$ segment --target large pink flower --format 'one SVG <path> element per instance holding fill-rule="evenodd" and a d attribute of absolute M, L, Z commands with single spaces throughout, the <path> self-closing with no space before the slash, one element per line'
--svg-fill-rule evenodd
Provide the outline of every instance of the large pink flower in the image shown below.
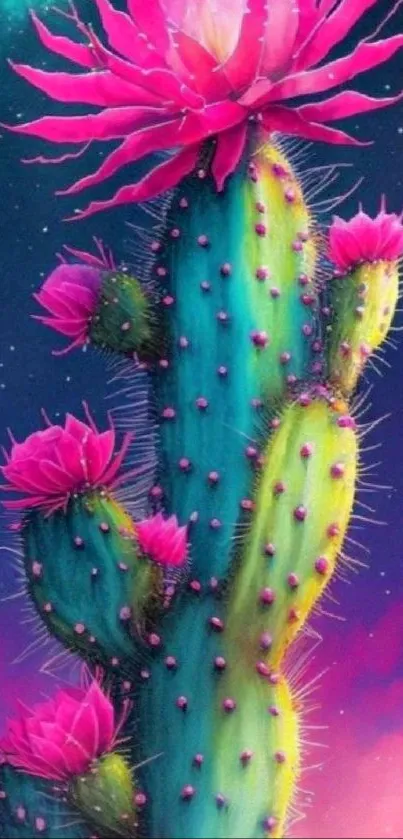
<path fill-rule="evenodd" d="M 93 761 L 114 749 L 119 732 L 127 713 L 127 705 L 120 720 L 116 722 L 113 704 L 101 689 L 97 681 L 93 680 L 88 689 L 65 689 L 58 692 L 55 698 L 37 705 L 31 711 L 21 704 L 19 719 L 8 721 L 7 734 L 0 742 L 0 754 L 6 762 L 16 768 L 35 776 L 59 781 L 68 780 L 73 776 L 80 775 L 88 771 Z"/>
<path fill-rule="evenodd" d="M 358 141 L 327 123 L 388 105 L 400 97 L 376 99 L 349 89 L 323 100 L 309 103 L 309 98 L 339 87 L 361 73 L 386 61 L 403 46 L 403 33 L 378 41 L 364 40 L 349 55 L 322 63 L 330 51 L 339 45 L 365 12 L 385 0 L 146 0 L 127 0 L 127 12 L 116 11 L 109 0 L 96 0 L 108 47 L 80 19 L 72 3 L 67 17 L 76 25 L 82 42 L 55 35 L 33 14 L 34 24 L 44 47 L 84 69 L 79 73 L 53 72 L 13 63 L 16 72 L 57 101 L 100 107 L 99 112 L 76 116 L 48 116 L 12 129 L 56 143 L 83 144 L 82 153 L 91 141 L 119 140 L 118 146 L 105 159 L 97 171 L 73 184 L 65 193 L 75 193 L 106 180 L 124 166 L 155 152 L 170 151 L 170 155 L 136 182 L 124 186 L 109 200 L 93 202 L 80 216 L 88 215 L 111 206 L 149 199 L 174 186 L 200 164 L 200 153 L 206 140 L 217 138 L 211 170 L 219 190 L 241 159 L 252 123 L 258 123 L 265 134 L 277 131 L 332 143 L 354 143 Z M 309 97 L 301 104 L 288 103 L 296 97 Z M 51 162 L 63 161 L 65 154 Z"/>
<path fill-rule="evenodd" d="M 67 413 L 64 427 L 50 424 L 45 430 L 36 432 L 27 437 L 23 443 L 17 443 L 14 439 L 6 464 L 1 468 L 7 483 L 3 488 L 7 491 L 16 492 L 24 497 L 14 500 L 4 501 L 4 506 L 9 509 L 27 509 L 41 506 L 50 512 L 66 506 L 71 494 L 101 487 L 112 489 L 128 477 L 130 473 L 123 474 L 120 478 L 116 478 L 132 436 L 126 434 L 120 452 L 115 455 L 115 432 L 113 426 L 107 431 L 99 433 L 88 413 L 89 424 L 84 423 Z"/>
<path fill-rule="evenodd" d="M 361 210 L 352 218 L 348 221 L 335 217 L 329 231 L 329 256 L 339 271 L 345 272 L 364 262 L 372 262 L 380 260 L 395 261 L 403 255 L 403 231 L 402 216 L 386 213 L 383 206 L 377 216 L 373 219 Z"/>

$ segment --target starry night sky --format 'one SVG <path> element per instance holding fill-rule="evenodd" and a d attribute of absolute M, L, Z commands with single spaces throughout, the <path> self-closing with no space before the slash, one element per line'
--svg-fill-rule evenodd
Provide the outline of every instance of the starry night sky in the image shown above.
<path fill-rule="evenodd" d="M 375 517 L 387 525 L 357 523 L 350 535 L 370 548 L 369 569 L 348 577 L 350 585 L 339 582 L 331 589 L 340 606 L 325 599 L 322 608 L 339 617 L 318 616 L 314 621 L 324 640 L 310 664 L 309 679 L 327 667 L 314 698 L 323 706 L 308 719 L 309 724 L 329 726 L 327 731 L 307 731 L 306 739 L 325 743 L 327 748 L 311 748 L 305 765 L 316 766 L 303 777 L 301 787 L 316 792 L 304 819 L 293 828 L 294 837 L 401 837 L 403 833 L 403 712 L 403 561 L 401 529 L 403 517 L 403 389 L 402 385 L 403 341 L 396 332 L 397 352 L 389 349 L 385 357 L 391 368 L 379 364 L 382 378 L 372 371 L 363 387 L 374 384 L 365 421 L 391 414 L 367 439 L 368 447 L 380 443 L 380 448 L 365 453 L 365 463 L 382 461 L 376 471 L 376 481 L 393 488 L 361 499 L 375 508 Z M 130 233 L 125 222 L 148 223 L 139 209 L 125 208 L 74 225 L 61 222 L 76 207 L 65 198 L 55 198 L 52 193 L 96 166 L 100 150 L 91 151 L 85 161 L 73 161 L 62 167 L 22 166 L 19 158 L 39 153 L 39 143 L 5 133 L 0 138 L 0 442 L 7 446 L 7 426 L 20 439 L 41 425 L 40 409 L 44 407 L 54 421 L 68 410 L 80 415 L 82 399 L 86 398 L 99 425 L 106 424 L 106 381 L 104 361 L 94 353 L 78 353 L 55 359 L 50 353 L 58 339 L 29 316 L 37 310 L 31 295 L 56 263 L 55 256 L 64 243 L 83 249 L 90 248 L 92 235 L 102 237 L 113 249 L 117 258 L 129 259 Z M 358 195 L 369 213 L 377 210 L 382 192 L 386 194 L 390 211 L 403 209 L 403 104 L 388 110 L 350 121 L 343 126 L 361 138 L 374 139 L 374 146 L 363 149 L 328 148 L 319 143 L 308 155 L 306 165 L 348 162 L 331 194 L 344 193 L 360 176 L 365 179 L 356 195 L 346 201 L 338 212 L 346 218 L 357 210 Z M 38 651 L 19 664 L 11 664 L 33 638 L 29 625 L 21 625 L 21 604 L 18 599 L 4 602 L 0 610 L 0 661 L 3 704 L 0 710 L 0 731 L 6 714 L 11 714 L 17 696 L 30 703 L 53 689 L 52 681 L 37 672 L 49 652 Z M 44 98 L 11 74 L 5 57 L 54 69 L 57 64 L 37 44 L 28 25 L 11 19 L 0 35 L 0 120 L 25 121 L 44 112 Z M 379 96 L 393 95 L 403 86 L 403 55 L 359 81 L 359 90 Z M 0 595 L 5 597 L 16 591 L 16 574 L 10 552 L 0 551 Z M 379 0 L 377 13 L 371 12 L 354 33 L 352 43 L 376 30 L 381 12 L 389 9 L 388 0 Z M 384 35 L 403 30 L 397 17 L 385 27 Z M 0 544 L 13 546 L 4 522 Z M 350 545 L 350 552 L 364 560 L 363 552 Z M 89 0 L 81 0 L 80 8 L 89 7 Z M 403 324 L 403 316 L 397 316 L 396 325 Z"/>

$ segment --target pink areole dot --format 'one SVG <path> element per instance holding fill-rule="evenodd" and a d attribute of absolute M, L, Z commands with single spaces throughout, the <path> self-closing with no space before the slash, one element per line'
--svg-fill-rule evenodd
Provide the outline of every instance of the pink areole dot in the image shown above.
<path fill-rule="evenodd" d="M 134 797 L 134 803 L 136 807 L 144 807 L 147 802 L 147 796 L 143 793 L 136 793 Z"/>
<path fill-rule="evenodd" d="M 177 659 L 173 656 L 167 656 L 165 659 L 165 664 L 168 670 L 173 670 L 177 668 Z"/>
<path fill-rule="evenodd" d="M 265 587 L 260 591 L 259 596 L 259 600 L 262 605 L 267 606 L 272 605 L 276 598 L 275 592 L 271 588 Z"/>
<path fill-rule="evenodd" d="M 330 538 L 337 537 L 340 533 L 340 528 L 338 524 L 339 523 L 332 523 L 328 526 L 327 530 L 327 534 Z"/>
<path fill-rule="evenodd" d="M 190 801 L 194 796 L 196 792 L 195 788 L 191 785 L 187 785 L 183 787 L 181 792 L 181 796 L 183 800 Z"/>
<path fill-rule="evenodd" d="M 269 669 L 265 663 L 265 662 L 260 661 L 255 664 L 256 671 L 261 677 L 266 678 L 270 675 L 270 673 Z"/>
<path fill-rule="evenodd" d="M 41 576 L 43 568 L 42 564 L 36 561 L 35 560 L 32 564 L 32 572 L 33 576 L 37 578 Z"/>
<path fill-rule="evenodd" d="M 302 458 L 306 459 L 311 457 L 313 453 L 313 444 L 311 443 L 307 443 L 303 444 L 300 450 L 300 454 Z"/>
<path fill-rule="evenodd" d="M 229 697 L 225 699 L 224 699 L 222 703 L 222 707 L 225 712 L 228 713 L 232 713 L 236 708 L 236 704 L 235 700 Z"/>
<path fill-rule="evenodd" d="M 174 408 L 170 407 L 165 407 L 167 408 L 164 408 L 161 415 L 163 419 L 169 420 L 173 420 L 176 416 L 176 412 Z"/>
<path fill-rule="evenodd" d="M 318 558 L 315 562 L 315 569 L 317 573 L 323 576 L 328 572 L 329 568 L 329 563 L 327 559 L 327 558 L 322 556 Z"/>
<path fill-rule="evenodd" d="M 254 345 L 258 348 L 265 348 L 269 342 L 269 338 L 266 332 L 261 330 L 256 330 L 251 333 L 251 339 Z"/>
<path fill-rule="evenodd" d="M 232 271 L 232 267 L 230 263 L 226 262 L 228 263 L 223 263 L 220 269 L 220 271 L 221 275 L 226 277 L 231 275 Z"/>
<path fill-rule="evenodd" d="M 259 212 L 260 214 L 264 214 L 266 210 L 266 207 L 264 203 L 260 201 L 258 201 L 255 206 L 258 213 Z"/>
<path fill-rule="evenodd" d="M 202 247 L 207 247 L 209 243 L 209 240 L 207 236 L 203 234 L 199 236 L 198 235 L 197 241 L 198 245 Z"/>
<path fill-rule="evenodd" d="M 294 589 L 298 587 L 300 582 L 298 576 L 294 573 L 290 573 L 287 578 L 287 581 L 290 588 Z"/>
<path fill-rule="evenodd" d="M 208 400 L 204 397 L 198 397 L 196 401 L 196 407 L 200 410 L 206 410 L 208 406 Z"/>
<path fill-rule="evenodd" d="M 304 522 L 308 514 L 308 513 L 307 509 L 302 505 L 300 505 L 294 509 L 293 515 L 295 520 L 299 522 Z"/>
<path fill-rule="evenodd" d="M 263 282 L 264 281 L 268 278 L 269 274 L 267 267 L 263 266 L 259 266 L 256 270 L 255 275 L 258 280 Z"/>
<path fill-rule="evenodd" d="M 270 296 L 274 299 L 276 299 L 280 297 L 281 293 L 278 287 L 273 286 L 270 290 Z"/>
<path fill-rule="evenodd" d="M 257 235 L 262 237 L 266 235 L 267 231 L 267 226 L 262 223 L 258 223 L 256 224 L 255 225 L 255 231 Z"/>
<path fill-rule="evenodd" d="M 345 473 L 345 464 L 341 462 L 337 462 L 332 465 L 330 470 L 331 474 L 331 476 L 335 479 L 339 479 L 343 477 Z"/>

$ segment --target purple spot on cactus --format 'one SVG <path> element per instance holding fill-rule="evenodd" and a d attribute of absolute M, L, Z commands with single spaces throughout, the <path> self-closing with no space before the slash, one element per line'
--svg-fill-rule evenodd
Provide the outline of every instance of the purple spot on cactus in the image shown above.
<path fill-rule="evenodd" d="M 135 807 L 144 807 L 147 802 L 147 797 L 144 793 L 140 792 L 137 792 L 134 797 L 134 801 Z"/>
<path fill-rule="evenodd" d="M 265 587 L 260 591 L 259 596 L 259 600 L 261 604 L 265 606 L 269 606 L 275 601 L 276 597 L 275 592 L 271 588 Z"/>
<path fill-rule="evenodd" d="M 226 262 L 227 263 L 222 264 L 220 270 L 220 272 L 223 277 L 227 277 L 231 275 L 232 271 L 232 267 L 230 263 Z"/>
<path fill-rule="evenodd" d="M 104 521 L 99 524 L 99 530 L 104 534 L 109 532 L 110 531 L 110 527 L 108 523 Z"/>
<path fill-rule="evenodd" d="M 48 614 L 52 612 L 53 611 L 53 607 L 51 603 L 49 602 L 48 602 L 43 605 L 43 611 Z"/>
<path fill-rule="evenodd" d="M 329 567 L 329 563 L 326 557 L 322 556 L 315 561 L 315 569 L 317 573 L 323 576 L 324 576 L 328 573 Z"/>
<path fill-rule="evenodd" d="M 198 594 L 201 592 L 202 588 L 201 582 L 195 579 L 189 582 L 188 586 L 191 591 L 196 594 Z"/>
<path fill-rule="evenodd" d="M 293 514 L 295 520 L 299 522 L 304 522 L 308 514 L 308 513 L 307 509 L 302 505 L 300 505 L 294 509 Z"/>
<path fill-rule="evenodd" d="M 236 708 L 236 703 L 234 699 L 232 698 L 228 697 L 223 700 L 222 705 L 223 710 L 227 713 L 232 713 Z"/>
<path fill-rule="evenodd" d="M 218 375 L 223 378 L 227 376 L 228 372 L 228 368 L 226 366 L 222 365 L 217 369 L 217 371 Z"/>
<path fill-rule="evenodd" d="M 256 270 L 255 275 L 258 280 L 262 282 L 263 282 L 267 279 L 269 275 L 269 271 L 267 267 L 265 266 L 259 266 Z"/>
<path fill-rule="evenodd" d="M 189 205 L 188 199 L 185 197 L 181 197 L 180 201 L 179 199 L 179 204 L 180 208 L 185 209 L 187 209 Z"/>
<path fill-rule="evenodd" d="M 186 336 L 180 336 L 180 337 L 178 340 L 178 344 L 179 348 L 183 349 L 187 349 L 189 346 L 189 341 Z"/>
<path fill-rule="evenodd" d="M 200 180 L 204 180 L 205 179 L 207 175 L 207 171 L 205 169 L 201 168 L 197 170 L 197 175 Z"/>
<path fill-rule="evenodd" d="M 256 223 L 255 226 L 255 231 L 258 236 L 263 237 L 265 236 L 267 232 L 267 228 L 265 224 L 261 223 Z"/>
<path fill-rule="evenodd" d="M 173 407 L 167 406 L 168 407 L 164 408 L 161 414 L 161 417 L 166 420 L 171 420 L 175 419 L 176 415 L 176 411 Z"/>
<path fill-rule="evenodd" d="M 339 523 L 332 523 L 328 526 L 327 531 L 327 535 L 331 538 L 337 537 L 340 533 L 340 528 L 338 524 Z"/>
<path fill-rule="evenodd" d="M 78 635 L 83 635 L 85 632 L 85 625 L 82 623 L 79 622 L 75 624 L 74 628 L 74 632 Z"/>
<path fill-rule="evenodd" d="M 319 374 L 323 372 L 323 363 L 320 361 L 318 361 L 313 363 L 311 369 L 312 373 L 317 374 Z"/>
<path fill-rule="evenodd" d="M 191 462 L 188 458 L 184 457 L 183 457 L 179 459 L 178 465 L 180 470 L 184 472 L 186 472 L 190 471 L 191 467 Z"/>
<path fill-rule="evenodd" d="M 273 557 L 275 554 L 275 546 L 271 543 L 267 543 L 264 547 L 264 553 L 266 556 Z"/>
<path fill-rule="evenodd" d="M 131 690 L 132 684 L 130 681 L 125 680 L 124 682 L 123 680 L 122 687 L 123 691 L 127 693 L 128 692 Z"/>
<path fill-rule="evenodd" d="M 170 234 L 171 238 L 176 239 L 180 238 L 181 232 L 179 228 L 173 228 L 170 232 Z"/>
<path fill-rule="evenodd" d="M 172 306 L 175 302 L 175 298 L 171 295 L 165 295 L 162 300 L 163 305 L 168 308 Z"/>
<path fill-rule="evenodd" d="M 5 800 L 7 797 L 7 795 L 5 791 L 4 790 L 0 790 L 0 800 Z"/>
<path fill-rule="evenodd" d="M 184 786 L 181 792 L 181 798 L 186 801 L 190 801 L 194 796 L 196 792 L 195 788 L 194 787 L 190 785 L 185 785 L 187 786 Z"/>
<path fill-rule="evenodd" d="M 300 582 L 298 576 L 294 573 L 290 573 L 287 578 L 287 581 L 290 588 L 294 589 L 298 587 Z"/>
<path fill-rule="evenodd" d="M 277 673 L 271 673 L 269 677 L 269 680 L 270 684 L 274 685 L 278 685 L 280 681 L 280 675 Z"/>
<path fill-rule="evenodd" d="M 157 648 L 161 646 L 161 639 L 159 635 L 155 633 L 150 633 L 148 637 L 148 642 L 152 648 Z"/>
<path fill-rule="evenodd" d="M 294 242 L 292 244 L 292 250 L 295 252 L 301 252 L 303 249 L 303 243 L 299 240 L 294 240 Z"/>
<path fill-rule="evenodd" d="M 151 675 L 150 671 L 148 669 L 144 668 L 140 671 L 140 676 L 143 681 L 147 681 L 150 679 Z"/>
<path fill-rule="evenodd" d="M 342 357 L 348 357 L 351 353 L 351 348 L 348 342 L 346 341 L 342 341 L 339 347 L 339 352 Z"/>
<path fill-rule="evenodd" d="M 201 768 L 202 765 L 204 761 L 204 756 L 200 753 L 198 753 L 194 756 L 193 761 L 193 765 L 197 767 L 197 768 Z"/>
<path fill-rule="evenodd" d="M 130 619 L 132 612 L 130 607 L 128 606 L 123 606 L 120 610 L 119 616 L 122 621 L 126 621 Z"/>
<path fill-rule="evenodd" d="M 315 352 L 321 352 L 323 348 L 322 342 L 319 340 L 314 340 L 316 341 L 312 342 L 312 350 Z"/>
<path fill-rule="evenodd" d="M 249 749 L 246 749 L 241 752 L 240 756 L 240 760 L 243 766 L 245 766 L 249 764 L 253 757 L 253 751 Z"/>
<path fill-rule="evenodd" d="M 74 537 L 73 541 L 76 548 L 83 548 L 84 546 L 84 540 L 79 536 L 75 536 L 77 537 Z"/>
<path fill-rule="evenodd" d="M 211 471 L 208 475 L 208 481 L 211 485 L 215 485 L 219 482 L 220 478 L 219 473 L 215 471 Z"/>
<path fill-rule="evenodd" d="M 277 821 L 274 817 L 270 816 L 271 817 L 266 817 L 263 822 L 263 828 L 266 832 L 271 833 L 277 825 Z"/>
<path fill-rule="evenodd" d="M 193 511 L 189 517 L 189 521 L 193 524 L 195 524 L 199 519 L 199 514 L 197 511 Z"/>
<path fill-rule="evenodd" d="M 207 247 L 209 244 L 209 240 L 207 236 L 208 235 L 202 234 L 198 236 L 197 241 L 198 245 L 202 247 Z"/>
<path fill-rule="evenodd" d="M 206 281 L 202 281 L 200 284 L 200 286 L 203 292 L 208 292 L 211 290 L 211 286 L 210 282 Z"/>
<path fill-rule="evenodd" d="M 264 214 L 266 210 L 266 207 L 264 203 L 260 201 L 257 201 L 255 205 L 256 210 L 261 214 Z"/>
<path fill-rule="evenodd" d="M 289 374 L 288 376 L 287 374 L 286 380 L 288 385 L 292 385 L 296 384 L 297 380 L 297 376 L 294 374 Z"/>
<path fill-rule="evenodd" d="M 215 577 L 211 577 L 209 583 L 210 589 L 212 592 L 216 592 L 218 588 L 219 584 L 219 582 L 217 578 Z"/>
<path fill-rule="evenodd" d="M 303 286 L 303 287 L 309 284 L 310 280 L 307 274 L 303 273 L 299 275 L 298 280 L 299 285 Z"/>
<path fill-rule="evenodd" d="M 274 757 L 275 761 L 279 764 L 282 764 L 286 762 L 286 756 L 284 752 L 282 751 L 277 751 L 276 753 L 275 751 Z"/>
<path fill-rule="evenodd" d="M 276 417 L 270 421 L 270 426 L 272 429 L 276 429 L 280 427 L 281 422 L 280 418 Z"/>
<path fill-rule="evenodd" d="M 196 403 L 195 403 L 197 408 L 202 411 L 206 410 L 209 404 L 207 399 L 204 397 L 199 397 L 196 399 Z"/>
<path fill-rule="evenodd" d="M 130 330 L 131 326 L 131 325 L 130 321 L 125 321 L 121 326 L 120 328 L 122 332 L 127 332 Z"/>
<path fill-rule="evenodd" d="M 282 494 L 286 491 L 286 487 L 285 483 L 281 481 L 277 481 L 274 485 L 273 490 L 274 495 L 278 496 Z"/>
<path fill-rule="evenodd" d="M 304 407 L 308 407 L 311 403 L 312 401 L 311 396 L 307 393 L 301 393 L 298 400 L 300 406 Z"/>
<path fill-rule="evenodd" d="M 215 616 L 214 616 L 210 618 L 209 623 L 212 629 L 216 631 L 217 632 L 222 632 L 224 629 L 224 623 L 219 617 Z"/>
<path fill-rule="evenodd" d="M 34 561 L 31 567 L 33 576 L 37 578 L 41 577 L 43 568 L 42 564 L 36 561 Z"/>
<path fill-rule="evenodd" d="M 188 706 L 188 701 L 186 697 L 184 696 L 179 696 L 176 700 L 176 705 L 180 710 L 185 711 L 187 710 Z"/>
<path fill-rule="evenodd" d="M 166 277 L 168 272 L 167 273 L 167 269 L 163 266 L 158 266 L 156 270 L 157 275 L 160 277 Z"/>
<path fill-rule="evenodd" d="M 226 667 L 226 659 L 221 656 L 216 656 L 214 660 L 214 667 L 216 671 L 222 672 Z"/>
<path fill-rule="evenodd" d="M 274 717 L 278 717 L 280 715 L 280 711 L 278 707 L 273 705 L 270 705 L 268 709 L 269 714 Z"/>
<path fill-rule="evenodd" d="M 223 311 L 219 311 L 216 316 L 218 321 L 222 324 L 227 324 L 229 321 L 229 316 L 227 312 Z"/>
<path fill-rule="evenodd" d="M 250 499 L 245 498 L 241 500 L 240 505 L 241 509 L 248 512 L 253 511 L 254 507 L 254 502 Z"/>
<path fill-rule="evenodd" d="M 248 446 L 245 450 L 245 454 L 247 458 L 252 459 L 253 459 L 257 456 L 258 452 L 256 448 L 252 446 Z"/>
<path fill-rule="evenodd" d="M 265 331 L 254 330 L 251 334 L 251 340 L 254 345 L 258 348 L 265 348 L 269 341 L 269 337 Z"/>
<path fill-rule="evenodd" d="M 263 403 L 262 399 L 256 397 L 251 399 L 251 405 L 254 409 L 258 409 L 262 408 L 263 404 Z"/>
<path fill-rule="evenodd" d="M 174 670 L 178 667 L 177 660 L 174 656 L 167 656 L 165 659 L 165 664 L 168 670 Z"/>
<path fill-rule="evenodd" d="M 155 240 L 151 242 L 150 247 L 150 248 L 153 253 L 157 253 L 161 250 L 162 246 L 160 242 Z"/>
<path fill-rule="evenodd" d="M 127 564 L 123 562 L 119 562 L 118 565 L 119 569 L 124 572 L 127 572 L 128 570 L 128 566 Z"/>
<path fill-rule="evenodd" d="M 307 337 L 311 336 L 313 333 L 313 328 L 311 324 L 306 323 L 302 326 L 301 330 L 303 334 Z"/>
<path fill-rule="evenodd" d="M 351 416 L 346 415 L 338 418 L 337 423 L 337 425 L 341 428 L 346 428 L 354 430 L 356 429 L 356 424 L 354 418 Z"/>
<path fill-rule="evenodd" d="M 274 299 L 276 299 L 280 297 L 281 295 L 280 289 L 277 287 L 274 286 L 270 288 L 270 296 Z"/>
<path fill-rule="evenodd" d="M 214 518 L 210 520 L 210 528 L 214 530 L 217 530 L 221 528 L 222 524 L 220 520 L 216 518 Z"/>
<path fill-rule="evenodd" d="M 47 826 L 45 819 L 41 817 L 36 817 L 35 820 L 35 830 L 41 833 L 45 831 Z"/>
<path fill-rule="evenodd" d="M 315 295 L 307 293 L 303 293 L 302 295 L 301 293 L 300 299 L 304 306 L 313 306 L 316 301 Z"/>
<path fill-rule="evenodd" d="M 272 164 L 272 171 L 275 176 L 280 178 L 284 178 L 288 176 L 288 172 L 286 168 L 279 163 L 276 162 Z"/>
<path fill-rule="evenodd" d="M 261 661 L 260 661 L 256 663 L 255 668 L 258 675 L 264 678 L 267 678 L 270 674 L 269 668 L 268 667 L 265 662 Z"/>
<path fill-rule="evenodd" d="M 220 809 L 227 805 L 227 799 L 221 794 L 217 794 L 215 797 L 216 803 L 218 808 Z"/>
<path fill-rule="evenodd" d="M 339 479 L 343 477 L 345 473 L 345 464 L 341 462 L 337 462 L 332 465 L 330 470 L 331 476 L 335 479 Z"/>
<path fill-rule="evenodd" d="M 288 623 L 292 624 L 297 622 L 301 619 L 301 615 L 300 611 L 294 608 L 291 608 L 288 613 L 288 618 L 287 616 Z"/>
<path fill-rule="evenodd" d="M 88 639 L 89 643 L 94 644 L 96 643 L 96 639 L 95 636 L 91 635 L 90 635 Z"/>
<path fill-rule="evenodd" d="M 300 450 L 300 454 L 302 458 L 307 459 L 311 457 L 313 453 L 313 444 L 308 442 L 304 444 L 303 444 Z"/>
<path fill-rule="evenodd" d="M 287 203 L 294 203 L 296 199 L 296 195 L 294 190 L 290 188 L 287 188 L 284 193 L 284 197 Z"/>
<path fill-rule="evenodd" d="M 159 367 L 164 370 L 168 369 L 169 365 L 169 361 L 166 359 L 160 359 L 159 362 Z"/>

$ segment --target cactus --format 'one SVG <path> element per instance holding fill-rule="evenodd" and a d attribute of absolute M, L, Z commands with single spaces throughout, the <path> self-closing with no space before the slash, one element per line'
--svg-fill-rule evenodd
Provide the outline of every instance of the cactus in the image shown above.
<path fill-rule="evenodd" d="M 301 177 L 273 131 L 336 143 L 358 143 L 327 122 L 394 103 L 397 97 L 377 100 L 349 90 L 299 108 L 283 104 L 294 97 L 329 90 L 392 56 L 403 44 L 402 35 L 359 46 L 351 56 L 317 67 L 368 7 L 366 0 L 318 4 L 299 0 L 299 16 L 273 1 L 268 11 L 264 0 L 251 0 L 242 14 L 234 0 L 228 20 L 209 0 L 202 4 L 150 1 L 128 0 L 128 13 L 115 10 L 108 0 L 96 0 L 109 47 L 80 18 L 72 2 L 65 16 L 80 31 L 81 42 L 54 35 L 33 15 L 34 24 L 45 47 L 89 71 L 71 76 L 13 64 L 15 71 L 55 99 L 100 106 L 100 113 L 74 117 L 46 117 L 11 129 L 58 143 L 84 143 L 111 138 L 121 141 L 96 170 L 64 191 L 70 195 L 95 185 L 152 152 L 178 149 L 108 200 L 92 202 L 78 217 L 129 202 L 149 200 L 163 193 L 163 230 L 148 235 L 150 268 L 125 269 L 99 241 L 96 255 L 70 248 L 35 297 L 46 313 L 35 317 L 72 341 L 61 353 L 88 344 L 138 361 L 148 373 L 158 417 L 158 467 L 148 490 L 146 518 L 132 517 L 119 498 L 120 483 L 137 485 L 141 468 L 125 472 L 122 466 L 129 439 L 115 455 L 115 428 L 99 433 L 86 409 L 86 423 L 68 416 L 64 427 L 52 426 L 12 446 L 3 469 L 8 509 L 22 512 L 21 530 L 28 593 L 48 630 L 90 667 L 95 707 L 86 699 L 73 713 L 60 698 L 22 723 L 12 722 L 2 744 L 2 826 L 14 836 L 61 829 L 61 800 L 73 821 L 72 836 L 189 837 L 284 836 L 301 766 L 300 731 L 303 709 L 287 675 L 287 654 L 335 571 L 353 507 L 358 475 L 359 436 L 350 401 L 366 362 L 386 338 L 396 307 L 403 228 L 400 218 L 382 208 L 375 220 L 360 211 L 350 222 L 333 221 L 325 254 L 324 237 L 304 199 Z M 50 796 L 49 819 L 36 824 L 35 797 Z M 97 710 L 106 712 L 109 735 L 101 741 Z M 323 283 L 325 256 L 333 266 L 333 277 Z M 107 676 L 101 693 L 99 666 Z"/>

